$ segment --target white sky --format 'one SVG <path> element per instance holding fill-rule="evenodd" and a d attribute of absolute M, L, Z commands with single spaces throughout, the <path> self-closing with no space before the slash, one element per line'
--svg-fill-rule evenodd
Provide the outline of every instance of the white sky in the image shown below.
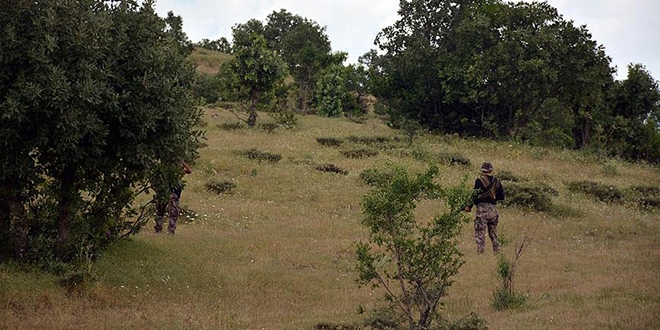
<path fill-rule="evenodd" d="M 156 0 L 156 9 L 159 15 L 165 17 L 168 11 L 172 11 L 183 18 L 184 30 L 193 43 L 205 38 L 212 40 L 224 37 L 231 41 L 231 27 L 253 18 L 265 22 L 266 16 L 274 11 L 285 9 L 289 12 L 316 21 L 320 26 L 325 26 L 333 51 L 344 51 L 349 53 L 349 63 L 355 63 L 358 57 L 375 47 L 373 42 L 377 33 L 397 20 L 399 0 Z M 605 47 L 606 54 L 612 58 L 612 64 L 618 68 L 618 79 L 626 79 L 628 63 L 642 63 L 657 81 L 660 77 L 660 0 L 546 0 L 549 4 L 557 8 L 560 14 L 566 19 L 575 21 L 575 25 L 586 25 L 594 40 Z"/>

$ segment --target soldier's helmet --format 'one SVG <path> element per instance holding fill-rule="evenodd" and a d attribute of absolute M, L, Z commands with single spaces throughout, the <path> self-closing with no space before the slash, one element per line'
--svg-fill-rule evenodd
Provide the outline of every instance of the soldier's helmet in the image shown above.
<path fill-rule="evenodd" d="M 494 170 L 493 165 L 489 162 L 484 162 L 481 166 L 480 170 L 483 172 L 488 173 L 492 172 Z"/>

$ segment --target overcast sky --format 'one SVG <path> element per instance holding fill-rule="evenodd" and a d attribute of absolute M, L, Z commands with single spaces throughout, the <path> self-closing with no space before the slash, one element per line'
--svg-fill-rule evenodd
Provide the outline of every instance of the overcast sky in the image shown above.
<path fill-rule="evenodd" d="M 238 23 L 243 23 L 252 18 L 265 22 L 266 16 L 274 11 L 285 9 L 289 12 L 316 21 L 320 26 L 325 26 L 333 51 L 346 51 L 349 55 L 349 62 L 355 63 L 358 57 L 376 47 L 372 44 L 376 35 L 381 29 L 394 23 L 398 17 L 397 13 L 399 0 L 156 0 L 156 9 L 160 16 L 165 16 L 168 11 L 172 11 L 183 18 L 184 30 L 193 43 L 205 38 L 212 40 L 224 37 L 231 41 L 231 27 Z M 612 58 L 612 64 L 618 68 L 618 79 L 625 79 L 629 63 L 642 63 L 657 81 L 660 77 L 660 0 L 546 0 L 549 4 L 557 8 L 560 14 L 566 19 L 574 21 L 576 25 L 586 25 L 594 40 L 605 47 L 606 54 Z"/>

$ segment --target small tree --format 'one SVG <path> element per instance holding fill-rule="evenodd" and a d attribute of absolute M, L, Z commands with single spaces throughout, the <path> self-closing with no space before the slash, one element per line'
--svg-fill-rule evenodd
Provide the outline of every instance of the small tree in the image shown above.
<path fill-rule="evenodd" d="M 247 124 L 251 127 L 255 126 L 257 117 L 257 107 L 262 97 L 267 94 L 273 92 L 276 87 L 283 82 L 286 75 L 286 68 L 285 64 L 274 51 L 268 49 L 263 35 L 254 33 L 250 35 L 249 44 L 241 46 L 237 46 L 234 51 L 235 57 L 227 64 L 230 72 L 232 86 L 238 96 L 248 99 L 249 103 Z"/>
<path fill-rule="evenodd" d="M 359 275 L 357 282 L 362 286 L 369 284 L 385 289 L 386 298 L 393 310 L 400 311 L 410 329 L 427 329 L 435 318 L 440 299 L 446 295 L 449 287 L 463 262 L 460 258 L 462 254 L 457 250 L 456 237 L 460 231 L 462 223 L 468 220 L 460 211 L 469 201 L 473 192 L 464 185 L 443 190 L 432 182 L 439 169 L 433 165 L 424 173 L 412 177 L 403 168 L 394 168 L 392 176 L 377 180 L 375 188 L 365 196 L 362 202 L 364 217 L 363 223 L 371 229 L 369 243 L 361 242 L 357 244 L 357 270 Z M 446 214 L 434 217 L 431 221 L 417 222 L 413 214 L 417 203 L 425 194 L 435 194 L 439 192 L 449 210 Z"/>
<path fill-rule="evenodd" d="M 525 297 L 515 291 L 514 280 L 518 262 L 533 239 L 525 236 L 516 249 L 516 253 L 512 261 L 508 259 L 502 254 L 499 255 L 497 267 L 497 276 L 500 282 L 500 286 L 497 290 L 493 292 L 493 300 L 492 305 L 494 309 L 501 310 L 522 307 L 525 302 Z"/>
<path fill-rule="evenodd" d="M 323 70 L 317 83 L 316 96 L 318 104 L 318 115 L 325 117 L 340 117 L 343 113 L 342 104 L 342 100 L 348 96 L 344 85 L 344 78 L 342 74 L 342 66 L 334 64 Z"/>

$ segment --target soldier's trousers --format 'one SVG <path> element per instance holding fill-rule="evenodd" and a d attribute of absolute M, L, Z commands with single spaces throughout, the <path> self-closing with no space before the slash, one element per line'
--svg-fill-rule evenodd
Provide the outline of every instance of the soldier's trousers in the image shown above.
<path fill-rule="evenodd" d="M 156 234 L 162 231 L 164 221 L 164 217 L 167 212 L 168 217 L 169 215 L 168 231 L 170 234 L 174 234 L 176 229 L 177 220 L 181 210 L 179 204 L 179 197 L 176 193 L 172 193 L 167 204 L 157 199 L 156 205 L 156 209 L 157 213 L 156 223 L 154 227 Z"/>
<path fill-rule="evenodd" d="M 485 231 L 488 230 L 488 234 L 492 243 L 493 251 L 498 253 L 500 245 L 497 236 L 497 228 L 499 215 L 495 206 L 495 205 L 487 203 L 481 203 L 477 205 L 476 216 L 474 221 L 475 235 L 475 240 L 477 247 L 477 252 L 482 253 L 485 251 Z"/>

